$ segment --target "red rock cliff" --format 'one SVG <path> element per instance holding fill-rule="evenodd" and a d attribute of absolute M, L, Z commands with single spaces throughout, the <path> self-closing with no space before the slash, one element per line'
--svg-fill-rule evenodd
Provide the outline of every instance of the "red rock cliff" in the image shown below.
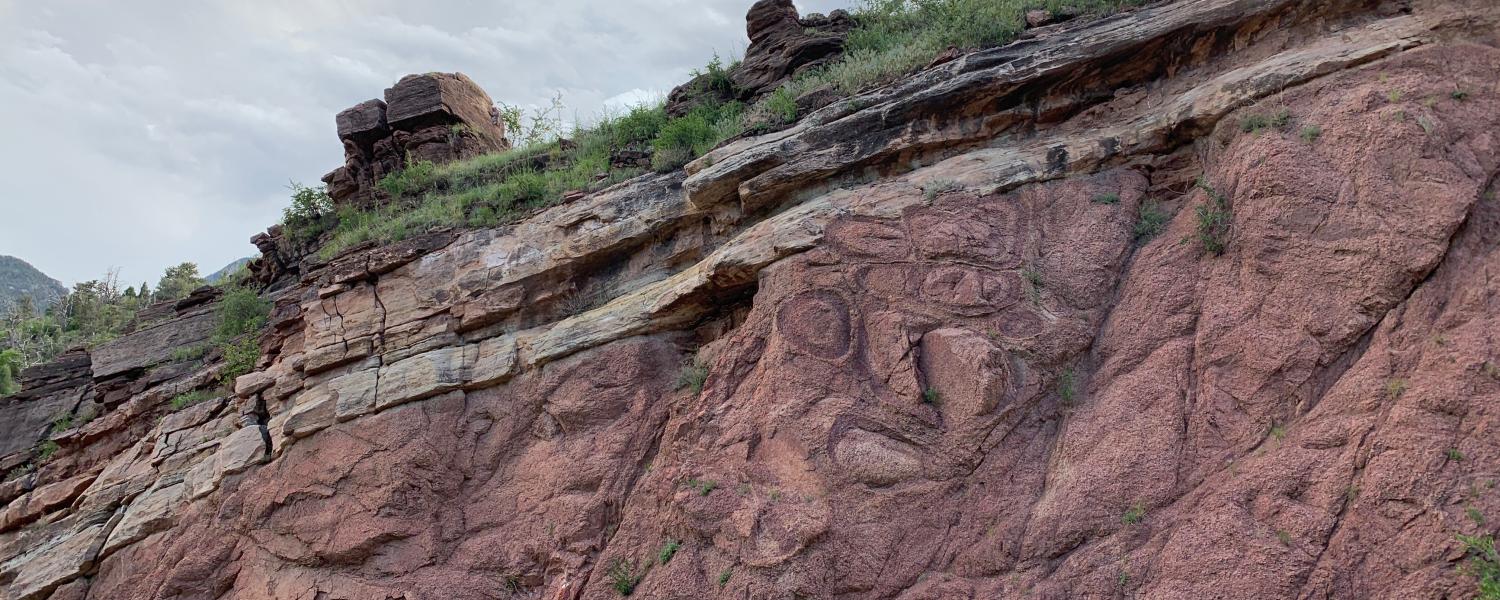
<path fill-rule="evenodd" d="M 635 598 L 1475 598 L 1458 534 L 1491 534 L 1500 516 L 1500 246 L 1500 13 L 1490 1 L 1177 0 L 1092 21 L 1049 26 L 1009 46 L 969 54 L 809 115 L 790 129 L 728 143 L 678 173 L 646 175 L 502 229 L 433 234 L 342 256 L 280 291 L 257 371 L 238 380 L 235 394 L 171 413 L 169 399 L 214 377 L 218 367 L 171 363 L 170 348 L 207 336 L 200 306 L 180 306 L 172 319 L 33 373 L 26 394 L 2 402 L 7 465 L 18 464 L 56 409 L 99 403 L 103 417 L 51 436 L 61 450 L 35 473 L 0 485 L 0 586 L 6 599 L 612 598 L 612 580 L 639 578 Z M 1255 116 L 1271 116 L 1264 131 L 1241 131 Z"/>

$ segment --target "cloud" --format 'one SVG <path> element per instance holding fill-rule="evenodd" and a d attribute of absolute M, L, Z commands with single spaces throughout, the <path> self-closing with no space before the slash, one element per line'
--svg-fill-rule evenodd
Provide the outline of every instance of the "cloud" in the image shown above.
<path fill-rule="evenodd" d="M 197 2 L 78 0 L 39 2 L 0 0 L 0 125 L 8 141 L 0 149 L 0 253 L 18 256 L 68 284 L 101 276 L 109 267 L 120 267 L 124 281 L 155 280 L 166 266 L 192 260 L 207 272 L 255 251 L 247 239 L 278 220 L 289 180 L 313 182 L 343 161 L 332 117 L 343 108 L 376 96 L 406 73 L 433 71 L 464 71 L 500 102 L 539 107 L 560 92 L 572 119 L 583 121 L 660 97 L 714 55 L 741 55 L 746 42 L 743 16 L 751 0 L 579 0 L 410 3 L 391 0 L 201 0 Z M 852 4 L 854 0 L 802 0 L 802 10 L 823 12 Z"/>

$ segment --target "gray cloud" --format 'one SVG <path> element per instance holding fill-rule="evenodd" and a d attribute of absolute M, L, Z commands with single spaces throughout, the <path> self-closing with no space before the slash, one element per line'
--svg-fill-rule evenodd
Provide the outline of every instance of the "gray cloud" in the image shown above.
<path fill-rule="evenodd" d="M 202 0 L 197 2 L 78 0 L 0 0 L 0 128 L 8 142 L 0 146 L 0 254 L 17 255 L 67 283 L 98 277 L 109 267 L 120 267 L 125 281 L 154 280 L 166 266 L 190 259 L 208 271 L 254 251 L 247 238 L 278 220 L 288 180 L 312 182 L 342 161 L 332 118 L 338 110 L 375 96 L 405 73 L 462 70 L 501 102 L 535 107 L 561 92 L 572 118 L 588 123 L 607 108 L 663 94 L 716 53 L 726 57 L 743 53 L 745 0 L 599 0 L 398 2 L 394 0 Z M 853 0 L 799 0 L 801 10 L 823 12 L 853 4 Z"/>

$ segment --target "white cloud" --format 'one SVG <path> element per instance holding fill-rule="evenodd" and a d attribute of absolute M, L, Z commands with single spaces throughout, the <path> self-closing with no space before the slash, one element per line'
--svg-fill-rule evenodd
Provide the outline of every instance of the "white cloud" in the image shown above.
<path fill-rule="evenodd" d="M 247 239 L 278 219 L 288 180 L 312 182 L 343 161 L 332 118 L 339 110 L 371 97 L 410 72 L 463 71 L 499 101 L 526 106 L 543 106 L 554 93 L 562 93 L 571 116 L 585 120 L 662 96 L 713 55 L 741 55 L 746 42 L 743 16 L 752 0 L 579 0 L 409 3 L 392 0 L 202 0 L 197 2 L 78 0 L 39 2 L 0 0 L 0 129 L 6 136 L 0 155 L 0 253 L 19 256 L 67 283 L 97 277 L 110 267 L 121 267 L 124 281 L 155 280 L 166 266 L 190 259 L 208 271 L 255 251 Z M 854 0 L 803 0 L 798 6 L 821 13 Z"/>

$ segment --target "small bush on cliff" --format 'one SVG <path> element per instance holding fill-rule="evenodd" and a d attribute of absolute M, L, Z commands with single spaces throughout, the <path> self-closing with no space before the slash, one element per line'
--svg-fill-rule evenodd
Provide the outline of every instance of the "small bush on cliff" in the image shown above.
<path fill-rule="evenodd" d="M 1144 244 L 1157 235 L 1163 230 L 1170 217 L 1156 201 L 1146 201 L 1141 206 L 1137 222 L 1133 227 L 1132 233 L 1134 240 L 1137 244 Z"/>
<path fill-rule="evenodd" d="M 210 393 L 204 390 L 195 390 L 176 395 L 170 402 L 170 406 L 173 411 L 177 411 L 192 405 L 205 401 L 212 397 Z"/>
<path fill-rule="evenodd" d="M 1467 548 L 1469 556 L 1469 563 L 1463 567 L 1462 572 L 1476 579 L 1478 598 L 1482 600 L 1500 600 L 1500 551 L 1497 550 L 1493 535 L 1471 536 L 1459 534 L 1458 538 Z"/>
<path fill-rule="evenodd" d="M 742 130 L 741 117 L 745 109 L 741 103 L 731 101 L 723 104 L 709 102 L 697 105 L 687 115 L 667 121 L 652 144 L 653 149 L 652 166 L 659 172 L 671 171 L 704 154 L 723 141 L 739 134 Z"/>
<path fill-rule="evenodd" d="M 20 351 L 13 349 L 6 349 L 0 352 L 0 396 L 5 396 L 15 393 L 20 390 L 19 381 L 23 358 Z"/>
<path fill-rule="evenodd" d="M 1216 256 L 1221 254 L 1226 246 L 1232 219 L 1228 199 L 1209 185 L 1206 178 L 1200 178 L 1197 185 L 1209 198 L 1209 202 L 1194 209 L 1197 220 L 1196 239 L 1207 254 Z"/>
<path fill-rule="evenodd" d="M 291 193 L 291 204 L 283 210 L 283 224 L 287 235 L 299 242 L 315 238 L 334 224 L 334 205 L 324 186 L 309 187 L 293 180 L 288 186 Z"/>
<path fill-rule="evenodd" d="M 684 365 L 679 375 L 676 385 L 677 389 L 689 389 L 695 394 L 701 393 L 709 373 L 708 365 L 695 355 L 691 360 Z"/>
<path fill-rule="evenodd" d="M 235 378 L 252 371 L 259 356 L 258 332 L 266 325 L 270 305 L 252 289 L 238 286 L 231 286 L 225 291 L 216 308 L 216 324 L 213 336 L 213 343 L 218 346 L 225 362 L 220 374 L 220 382 L 227 386 L 232 386 Z"/>
<path fill-rule="evenodd" d="M 637 573 L 637 564 L 616 557 L 609 565 L 606 572 L 611 588 L 623 596 L 630 596 L 644 577 L 645 573 Z"/>
<path fill-rule="evenodd" d="M 658 553 L 658 563 L 664 565 L 670 561 L 681 546 L 682 542 L 678 540 L 668 538 Z"/>

